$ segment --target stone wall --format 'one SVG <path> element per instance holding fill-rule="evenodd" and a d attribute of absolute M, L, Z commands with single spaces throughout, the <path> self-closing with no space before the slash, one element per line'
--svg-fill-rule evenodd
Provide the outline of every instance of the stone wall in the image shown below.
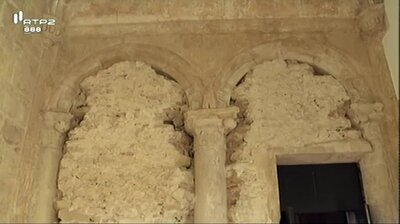
<path fill-rule="evenodd" d="M 86 78 L 80 86 L 87 97 L 81 104 L 76 104 L 73 113 L 78 114 L 87 111 L 78 127 L 69 132 L 60 167 L 58 185 L 62 196 L 57 203 L 61 222 L 190 222 L 193 205 L 193 176 L 191 166 L 190 149 L 191 140 L 182 129 L 182 112 L 188 109 L 184 93 L 177 84 L 156 73 L 150 66 L 140 62 L 120 62 L 105 70 L 98 71 L 97 75 Z"/>
<path fill-rule="evenodd" d="M 27 131 L 29 124 L 31 112 L 37 85 L 41 75 L 50 65 L 52 61 L 48 59 L 45 53 L 48 46 L 43 36 L 31 35 L 27 35 L 23 34 L 22 26 L 12 24 L 12 14 L 20 10 L 24 11 L 25 15 L 37 17 L 50 12 L 48 1 L 30 1 L 4 0 L 0 2 L 0 103 L 0 183 L 1 187 L 0 194 L 0 222 L 15 220 L 22 215 L 21 206 L 25 202 L 16 202 L 18 192 L 17 186 L 23 183 L 23 178 L 19 176 L 22 173 L 28 173 L 26 170 L 21 172 L 22 167 L 27 166 L 21 160 L 28 149 L 24 148 Z"/>
<path fill-rule="evenodd" d="M 70 109 L 79 84 L 86 77 L 119 61 L 142 61 L 170 74 L 185 90 L 191 110 L 228 107 L 232 89 L 245 72 L 249 71 L 254 65 L 274 59 L 293 59 L 317 66 L 335 77 L 345 88 L 349 97 L 331 80 L 325 80 L 338 88 L 342 101 L 334 104 L 320 99 L 299 101 L 308 105 L 307 110 L 293 106 L 293 110 L 323 120 L 323 136 L 316 137 L 318 141 L 349 139 L 358 135 L 356 130 L 348 130 L 349 124 L 340 109 L 348 108 L 347 101 L 351 98 L 351 109 L 356 110 L 356 103 L 367 104 L 369 112 L 360 117 L 358 126 L 368 130 L 362 134 L 372 144 L 373 152 L 367 147 L 352 154 L 347 151 L 360 145 L 347 144 L 330 147 L 326 156 L 340 162 L 346 156 L 346 161 L 357 161 L 364 157 L 360 163 L 368 203 L 372 205 L 373 221 L 395 223 L 398 216 L 398 191 L 398 101 L 395 97 L 381 42 L 385 27 L 383 11 L 381 1 L 357 0 L 329 0 L 320 5 L 320 0 L 284 0 L 280 1 L 248 0 L 187 1 L 177 0 L 122 1 L 116 0 L 82 1 L 60 0 L 2 0 L 0 4 L 0 85 L 0 168 L 2 188 L 0 192 L 0 221 L 29 222 L 48 222 L 57 221 L 53 205 L 55 200 L 57 175 L 62 148 L 71 117 Z M 24 36 L 19 26 L 11 24 L 11 14 L 22 9 L 28 16 L 40 16 L 42 12 L 66 12 L 66 28 L 60 43 L 52 40 L 46 34 Z M 261 176 L 254 176 L 253 167 L 245 163 L 253 173 L 239 177 L 228 167 L 231 180 L 229 187 L 231 204 L 245 196 L 245 190 L 241 191 L 239 186 L 243 178 L 250 180 Z M 241 137 L 251 132 L 249 123 L 258 116 L 248 117 L 230 137 L 230 144 L 241 144 Z M 316 104 L 340 107 L 332 119 L 340 124 L 339 131 L 331 131 L 337 126 L 325 121 L 326 110 L 319 114 Z M 249 200 L 239 200 L 237 209 L 231 207 L 231 220 L 245 220 L 250 213 L 241 208 L 247 203 L 253 205 Z M 258 157 L 260 164 L 268 164 L 263 168 L 265 177 L 274 180 L 275 158 Z M 302 133 L 305 138 L 292 138 L 286 145 L 304 145 L 316 135 L 309 133 Z M 291 126 L 283 120 L 278 120 L 284 129 L 296 128 L 306 122 L 293 119 Z M 296 152 L 286 161 L 309 160 L 309 154 Z M 266 214 L 260 212 L 260 217 L 277 219 L 279 206 L 269 206 L 277 209 Z M 176 114 L 172 112 L 166 124 L 179 124 L 180 119 L 174 119 Z M 308 126 L 310 131 L 316 130 L 319 124 L 315 119 Z M 280 203 L 277 197 L 267 197 L 269 202 Z M 299 115 L 274 111 L 290 118 Z M 240 159 L 241 153 L 234 153 L 228 157 Z M 273 150 L 279 151 L 277 142 L 269 141 L 276 146 Z M 273 191 L 272 187 L 264 190 L 269 194 Z M 375 115 L 376 111 L 382 114 L 378 120 Z M 57 2 L 61 7 L 53 11 Z M 298 99 L 294 97 L 290 102 L 295 103 Z M 328 89 L 323 93 L 330 97 Z M 362 142 L 362 147 L 370 144 Z M 273 133 L 268 132 L 271 140 Z M 260 130 L 269 129 L 261 126 Z M 81 112 L 74 111 L 75 116 Z M 388 182 L 388 172 L 391 178 Z"/>
<path fill-rule="evenodd" d="M 268 151 L 289 148 L 306 148 L 316 144 L 337 141 L 356 139 L 361 138 L 361 133 L 352 127 L 350 120 L 345 117 L 350 105 L 350 100 L 345 90 L 335 78 L 326 74 L 319 74 L 310 65 L 294 61 L 272 60 L 261 64 L 257 66 L 245 76 L 241 83 L 236 87 L 232 96 L 232 103 L 241 108 L 241 121 L 238 127 L 228 137 L 229 156 L 230 164 L 227 168 L 229 184 L 230 206 L 229 213 L 231 221 L 236 223 L 247 222 L 274 222 L 279 216 L 279 210 L 268 203 L 274 197 L 269 197 L 278 187 L 275 182 L 269 182 L 254 162 L 260 151 Z"/>

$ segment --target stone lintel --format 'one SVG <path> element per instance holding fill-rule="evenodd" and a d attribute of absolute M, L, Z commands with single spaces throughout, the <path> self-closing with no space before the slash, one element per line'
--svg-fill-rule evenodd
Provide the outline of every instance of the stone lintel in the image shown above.
<path fill-rule="evenodd" d="M 372 148 L 369 142 L 365 140 L 361 139 L 353 139 L 349 140 L 335 141 L 331 142 L 314 144 L 302 147 L 294 147 L 276 148 L 269 151 L 277 156 L 277 161 L 279 165 L 311 164 L 330 163 L 336 163 L 357 162 L 367 153 L 372 152 Z"/>

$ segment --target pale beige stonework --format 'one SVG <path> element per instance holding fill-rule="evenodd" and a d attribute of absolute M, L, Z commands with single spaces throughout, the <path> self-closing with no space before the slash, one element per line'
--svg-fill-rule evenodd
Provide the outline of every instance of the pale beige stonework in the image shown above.
<path fill-rule="evenodd" d="M 217 195 L 209 200 L 221 214 L 219 221 L 251 221 L 278 222 L 280 217 L 276 166 L 282 164 L 305 164 L 359 162 L 366 201 L 370 206 L 373 222 L 397 223 L 399 213 L 398 194 L 398 106 L 382 43 L 386 28 L 385 10 L 381 0 L 287 0 L 277 1 L 255 0 L 101 0 L 97 1 L 49 0 L 38 1 L 4 0 L 0 4 L 0 186 L 0 222 L 57 222 L 59 218 L 67 220 L 98 218 L 104 220 L 175 221 L 175 215 L 182 221 L 196 219 L 196 212 L 200 221 L 214 219 L 217 215 L 204 208 L 208 202 L 197 195 Z M 118 192 L 118 213 L 106 214 L 96 210 L 101 203 L 94 198 L 106 197 L 98 191 L 92 190 L 67 174 L 78 164 L 95 176 L 101 171 L 89 163 L 78 160 L 63 151 L 86 150 L 90 153 L 93 138 L 99 146 L 113 140 L 121 151 L 133 143 L 144 148 L 170 153 L 171 157 L 161 159 L 159 153 L 140 156 L 149 163 L 140 162 L 114 152 L 112 161 L 104 161 L 104 168 L 123 165 L 132 166 L 132 174 L 140 174 L 150 183 L 128 188 L 148 194 L 153 193 L 146 202 L 156 202 L 155 194 L 164 199 L 175 197 L 183 199 L 156 216 L 158 205 L 137 202 L 124 206 L 134 195 Z M 11 15 L 21 9 L 27 17 L 49 17 L 57 19 L 57 25 L 38 35 L 23 35 L 21 24 L 13 25 Z M 149 112 L 139 120 L 133 117 L 101 118 L 110 112 L 98 110 L 113 95 L 116 109 L 132 104 L 138 109 Z M 136 78 L 146 83 L 136 92 L 118 77 L 102 75 L 110 68 L 132 66 Z M 152 123 L 155 129 L 143 128 L 143 135 L 152 138 L 139 145 L 140 131 L 134 139 L 125 137 L 138 130 L 132 125 L 138 121 Z M 86 110 L 81 84 L 103 98 L 87 98 L 93 109 Z M 196 172 L 196 167 L 184 168 L 188 162 L 195 164 L 197 160 L 211 174 L 210 180 Z M 171 193 L 181 181 L 188 181 L 194 177 L 184 195 L 177 196 Z M 174 140 L 189 139 L 193 138 L 193 147 L 189 144 L 185 149 L 196 150 L 186 155 L 180 149 L 182 142 Z M 184 99 L 182 111 L 168 110 L 162 119 L 163 109 L 170 108 Z M 243 136 L 248 141 L 241 154 L 232 149 L 241 145 Z M 119 93 L 110 84 L 115 82 L 127 88 Z M 106 174 L 102 180 L 118 181 L 120 177 Z M 166 167 L 158 170 L 144 168 L 149 164 Z M 167 172 L 177 179 L 156 177 Z M 92 159 L 93 153 L 83 154 L 80 159 Z M 205 188 L 207 183 L 219 183 L 217 187 Z M 130 209 L 135 209 L 144 216 L 134 215 Z M 79 200 L 69 193 L 80 192 Z M 240 99 L 248 99 L 248 105 L 242 105 Z M 139 184 L 133 179 L 128 179 L 130 185 Z M 155 190 L 143 190 L 146 186 L 154 186 Z M 190 121 L 200 115 L 198 123 Z M 79 191 L 84 185 L 87 195 Z M 144 62 L 137 68 L 134 62 Z M 255 196 L 263 200 L 249 200 Z M 94 127 L 92 121 L 102 125 Z M 143 204 L 140 210 L 135 203 Z M 171 77 L 174 81 L 162 77 Z"/>
<path fill-rule="evenodd" d="M 328 74 L 319 74 L 310 65 L 293 61 L 275 60 L 262 63 L 249 72 L 235 89 L 232 96 L 233 104 L 241 108 L 242 119 L 239 123 L 239 127 L 232 132 L 228 138 L 230 154 L 230 164 L 227 169 L 232 187 L 231 196 L 230 218 L 234 223 L 253 222 L 274 223 L 279 222 L 279 205 L 275 204 L 278 197 L 277 177 L 271 172 L 264 172 L 268 169 L 276 170 L 274 158 L 277 154 L 290 154 L 290 152 L 302 151 L 308 153 L 304 155 L 308 163 L 312 162 L 311 154 L 321 153 L 321 149 L 314 147 L 329 148 L 324 143 L 337 144 L 346 140 L 354 147 L 360 146 L 351 142 L 355 139 L 361 139 L 361 132 L 352 128 L 350 120 L 345 117 L 350 107 L 350 100 L 345 90 L 338 81 Z M 259 156 L 264 156 L 270 160 L 259 161 Z M 337 160 L 346 159 L 346 155 L 342 153 L 342 158 L 336 158 Z M 318 163 L 326 163 L 323 158 L 319 159 Z"/>
<path fill-rule="evenodd" d="M 311 144 L 360 137 L 359 131 L 352 129 L 350 120 L 346 119 L 345 115 L 350 106 L 350 99 L 345 90 L 338 81 L 328 74 L 320 74 L 307 64 L 295 62 L 286 62 L 282 60 L 267 61 L 255 67 L 252 72 L 244 77 L 244 82 L 235 89 L 232 99 L 242 105 L 247 123 L 251 123 L 251 127 L 245 140 L 248 144 L 248 149 L 257 150 L 259 146 L 266 149 L 277 147 L 302 147 Z"/>
<path fill-rule="evenodd" d="M 85 79 L 81 85 L 87 97 L 83 107 L 87 107 L 87 111 L 78 127 L 68 133 L 68 139 L 64 149 L 65 153 L 61 161 L 58 182 L 58 187 L 62 196 L 57 203 L 59 218 L 64 222 L 189 222 L 193 206 L 193 176 L 191 170 L 191 159 L 187 156 L 189 152 L 189 141 L 185 133 L 181 131 L 175 131 L 173 124 L 163 124 L 169 120 L 166 110 L 180 114 L 184 108 L 185 98 L 183 92 L 176 83 L 156 74 L 149 66 L 139 62 L 120 62 L 105 70 L 99 71 L 95 76 Z"/>
<path fill-rule="evenodd" d="M 185 114 L 185 126 L 187 131 L 192 134 L 194 138 L 194 142 L 193 146 L 194 154 L 195 186 L 195 196 L 196 194 L 194 221 L 196 223 L 228 223 L 227 208 L 227 190 L 225 169 L 226 161 L 226 142 L 225 135 L 237 126 L 235 119 L 240 108 L 235 107 L 229 107 L 231 108 L 214 109 L 194 110 L 190 111 Z"/>

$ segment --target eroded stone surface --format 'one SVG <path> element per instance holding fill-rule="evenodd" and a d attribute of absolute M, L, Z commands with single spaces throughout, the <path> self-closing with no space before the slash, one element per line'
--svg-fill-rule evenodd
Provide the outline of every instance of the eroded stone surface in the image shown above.
<path fill-rule="evenodd" d="M 61 162 L 58 185 L 62 193 L 62 198 L 57 204 L 59 211 L 59 217 L 62 222 L 92 221 L 99 222 L 189 222 L 193 205 L 193 176 L 190 168 L 191 160 L 188 154 L 190 140 L 183 131 L 174 130 L 172 123 L 179 123 L 172 114 L 181 114 L 185 104 L 184 94 L 177 84 L 157 74 L 147 65 L 140 62 L 121 62 L 105 70 L 100 71 L 97 75 L 84 80 L 81 85 L 87 96 L 86 102 L 88 108 L 83 120 L 80 125 L 69 133 L 69 139 L 66 143 L 64 156 Z"/>
<path fill-rule="evenodd" d="M 146 61 L 176 77 L 183 77 L 191 83 L 186 86 L 197 97 L 189 103 L 199 110 L 203 98 L 211 101 L 203 104 L 207 108 L 213 105 L 213 97 L 221 95 L 222 103 L 215 104 L 221 107 L 228 107 L 231 89 L 224 84 L 237 81 L 229 78 L 242 64 L 245 72 L 247 63 L 280 58 L 288 58 L 309 62 L 335 76 L 347 90 L 352 102 L 349 115 L 353 123 L 363 129 L 363 135 L 372 145 L 373 153 L 362 157 L 360 162 L 367 202 L 370 206 L 374 222 L 398 223 L 398 202 L 392 203 L 398 193 L 398 102 L 393 91 L 385 56 L 380 39 L 385 26 L 381 12 L 375 13 L 367 9 L 374 4 L 382 3 L 382 0 L 329 0 L 322 4 L 320 0 L 291 0 L 277 1 L 255 0 L 211 1 L 207 0 L 189 1 L 175 0 L 133 1 L 101 0 L 97 1 L 61 1 L 55 0 L 37 1 L 3 0 L 0 4 L 0 35 L 0 130 L 6 121 L 18 128 L 17 135 L 0 132 L 0 222 L 34 222 L 51 223 L 55 216 L 52 209 L 46 210 L 50 217 L 42 218 L 41 211 L 52 206 L 53 197 L 56 183 L 48 181 L 58 173 L 58 165 L 55 169 L 53 164 L 58 164 L 58 156 L 50 160 L 48 149 L 61 151 L 64 135 L 68 128 L 62 123 L 43 125 L 42 114 L 50 111 L 68 113 L 73 101 L 77 84 L 86 76 L 111 61 L 136 59 Z M 61 42 L 45 40 L 50 37 L 47 32 L 37 35 L 23 35 L 21 24 L 12 24 L 11 15 L 21 9 L 28 18 L 46 18 L 56 14 L 58 30 L 65 21 L 66 29 Z M 249 168 L 248 180 L 273 179 L 275 163 L 266 159 L 263 164 L 274 164 L 269 167 L 254 168 L 243 161 L 243 169 Z M 235 204 L 239 196 L 242 200 L 246 194 L 241 185 L 245 172 L 239 173 L 230 172 L 231 178 L 228 188 L 232 191 L 230 202 Z M 229 144 L 240 144 L 250 126 L 243 123 L 230 138 Z M 253 182 L 256 187 L 266 186 L 263 191 L 249 191 L 249 198 L 255 192 L 272 194 L 277 186 L 268 181 L 263 185 Z M 252 161 L 252 157 L 244 157 L 239 149 L 228 156 L 235 160 Z M 268 220 L 261 204 L 260 210 L 243 212 Z M 384 111 L 364 104 L 372 102 L 383 102 Z M 171 124 L 181 126 L 183 121 L 172 114 Z M 59 200 L 58 206 L 68 208 L 71 203 Z M 87 218 L 76 212 L 67 213 L 63 210 L 62 214 L 72 217 L 76 215 Z M 294 140 L 286 144 L 303 144 L 303 139 Z M 269 206 L 268 214 L 274 214 L 273 207 Z M 291 146 L 304 150 L 311 150 L 302 146 Z M 25 135 L 20 135 L 18 130 L 24 130 Z M 268 201 L 279 201 L 270 196 Z M 387 170 L 393 179 L 389 181 Z M 318 137 L 317 141 L 327 139 Z M 48 199 L 42 201 L 44 194 Z M 261 172 L 262 168 L 270 173 Z M 255 205 L 248 201 L 249 206 Z"/>
<path fill-rule="evenodd" d="M 344 116 L 349 106 L 349 98 L 345 90 L 336 79 L 331 76 L 314 74 L 313 68 L 307 64 L 294 62 L 286 62 L 282 60 L 274 60 L 258 65 L 235 90 L 232 98 L 234 103 L 242 109 L 242 120 L 237 128 L 228 138 L 230 150 L 230 158 L 233 163 L 227 167 L 230 190 L 230 219 L 235 222 L 274 222 L 279 221 L 279 209 L 269 205 L 268 201 L 277 193 L 277 187 L 274 175 L 268 177 L 262 169 L 266 168 L 258 166 L 255 161 L 260 151 L 267 151 L 274 148 L 303 147 L 313 144 L 349 139 L 355 139 L 360 137 L 359 131 L 352 130 L 350 121 Z M 276 163 L 272 159 L 269 163 Z"/>

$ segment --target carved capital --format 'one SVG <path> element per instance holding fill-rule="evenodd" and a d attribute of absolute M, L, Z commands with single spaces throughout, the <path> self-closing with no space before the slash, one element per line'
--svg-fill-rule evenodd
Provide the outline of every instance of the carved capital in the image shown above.
<path fill-rule="evenodd" d="M 357 24 L 360 30 L 364 36 L 369 37 L 377 38 L 381 39 L 385 33 L 386 31 L 386 18 L 385 13 L 384 4 L 377 4 L 371 6 L 364 10 L 358 15 L 357 20 Z"/>
<path fill-rule="evenodd" d="M 195 135 L 199 132 L 208 128 L 211 128 L 221 130 L 225 134 L 227 133 L 236 127 L 236 118 L 239 111 L 239 107 L 230 107 L 228 108 L 223 108 L 205 109 L 195 110 L 189 111 L 185 113 L 185 128 L 191 135 Z"/>

